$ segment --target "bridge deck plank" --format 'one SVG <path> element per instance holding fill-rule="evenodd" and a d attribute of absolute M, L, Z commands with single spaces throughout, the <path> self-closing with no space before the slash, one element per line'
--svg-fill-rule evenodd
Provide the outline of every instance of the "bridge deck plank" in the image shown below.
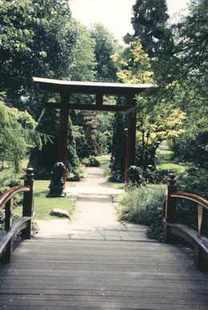
<path fill-rule="evenodd" d="M 0 268 L 0 309 L 13 310 L 13 309 L 42 310 L 55 309 L 64 310 L 69 309 L 78 310 L 110 310 L 129 310 L 207 310 L 208 298 L 208 275 L 201 273 L 195 268 L 192 257 L 182 249 L 173 246 L 148 242 L 134 242 L 63 240 L 42 240 L 24 241 L 13 254 L 11 264 Z"/>

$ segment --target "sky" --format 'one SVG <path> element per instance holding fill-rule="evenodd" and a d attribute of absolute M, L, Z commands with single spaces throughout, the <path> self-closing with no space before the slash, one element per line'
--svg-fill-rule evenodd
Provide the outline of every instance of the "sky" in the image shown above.
<path fill-rule="evenodd" d="M 69 0 L 71 11 L 72 9 L 72 16 L 88 27 L 96 23 L 101 23 L 110 31 L 114 34 L 117 39 L 121 42 L 124 35 L 132 30 L 131 23 L 132 11 L 132 7 L 137 0 Z M 185 9 L 189 0 L 167 0 L 168 7 L 171 18 L 176 17 L 178 12 L 184 12 Z"/>

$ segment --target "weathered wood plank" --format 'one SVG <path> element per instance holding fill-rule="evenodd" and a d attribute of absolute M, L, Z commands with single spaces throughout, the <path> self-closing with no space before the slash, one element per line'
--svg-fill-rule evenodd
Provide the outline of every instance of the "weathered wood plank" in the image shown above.
<path fill-rule="evenodd" d="M 154 243 L 114 242 L 55 240 L 24 241 L 15 253 L 11 264 L 0 270 L 0 309 L 14 310 L 24 309 L 39 310 L 56 309 L 63 310 L 68 309 L 91 310 L 96 309 L 109 310 L 113 309 L 128 310 L 207 310 L 208 298 L 208 275 L 200 273 L 193 264 L 192 258 L 183 251 L 173 246 Z"/>

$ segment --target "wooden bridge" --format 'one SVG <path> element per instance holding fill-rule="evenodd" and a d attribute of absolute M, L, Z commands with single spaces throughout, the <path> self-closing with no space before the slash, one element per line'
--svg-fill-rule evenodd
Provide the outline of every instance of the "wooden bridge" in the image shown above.
<path fill-rule="evenodd" d="M 203 220 L 202 207 L 206 209 L 208 205 L 207 201 L 197 196 L 174 192 L 174 181 L 169 186 L 164 217 L 167 239 L 176 233 L 182 237 L 187 238 L 192 241 L 196 256 L 196 265 L 190 251 L 182 247 L 166 244 L 162 244 L 149 240 L 125 241 L 73 240 L 61 239 L 30 239 L 32 207 L 32 172 L 28 171 L 24 187 L 12 189 L 0 198 L 0 207 L 5 209 L 5 228 L 6 232 L 0 243 L 0 250 L 3 260 L 6 264 L 2 264 L 0 268 L 0 309 L 13 310 L 54 309 L 93 310 L 97 309 L 108 310 L 114 309 L 127 310 L 208 310 L 208 275 L 198 270 L 197 266 L 205 270 L 207 266 L 207 239 L 201 235 L 201 228 Z M 179 197 L 195 200 L 198 206 L 198 232 L 196 233 L 174 222 L 174 200 Z M 11 206 L 10 202 L 15 193 L 24 191 L 23 208 L 23 216 L 16 225 L 11 225 Z M 19 244 L 11 257 L 11 245 L 15 235 L 20 232 L 24 241 Z"/>

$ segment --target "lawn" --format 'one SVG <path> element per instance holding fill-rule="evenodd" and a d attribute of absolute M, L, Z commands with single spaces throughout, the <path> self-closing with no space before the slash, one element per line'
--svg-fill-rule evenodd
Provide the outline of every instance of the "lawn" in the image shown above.
<path fill-rule="evenodd" d="M 34 198 L 35 218 L 37 218 L 35 219 L 48 220 L 56 218 L 54 216 L 50 216 L 49 214 L 52 209 L 57 208 L 62 209 L 68 211 L 69 214 L 72 215 L 74 210 L 74 204 L 70 198 L 69 197 L 59 198 L 47 198 L 46 196 L 48 192 L 49 181 L 35 181 L 34 184 Z"/>
<path fill-rule="evenodd" d="M 170 149 L 166 141 L 164 141 L 160 146 L 157 151 L 158 162 L 157 167 L 160 170 L 171 170 L 175 172 L 177 174 L 183 174 L 189 167 L 189 165 L 188 164 L 175 162 L 172 160 L 174 156 L 174 152 L 171 150 Z"/>
<path fill-rule="evenodd" d="M 189 166 L 184 164 L 169 162 L 163 162 L 156 166 L 160 170 L 172 170 L 177 174 L 181 174 L 185 172 L 188 168 Z"/>

